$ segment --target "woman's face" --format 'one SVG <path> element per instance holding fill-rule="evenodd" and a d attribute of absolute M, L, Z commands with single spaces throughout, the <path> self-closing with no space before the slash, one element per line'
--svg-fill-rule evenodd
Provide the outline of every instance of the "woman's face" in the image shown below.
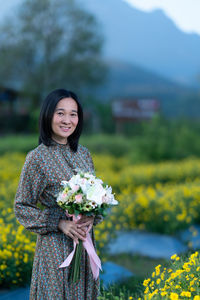
<path fill-rule="evenodd" d="M 65 144 L 67 143 L 67 139 L 75 130 L 78 123 L 78 108 L 77 104 L 75 100 L 71 98 L 63 98 L 63 99 L 59 101 L 57 105 L 53 115 L 51 127 L 52 127 L 52 139 L 61 144 Z"/>

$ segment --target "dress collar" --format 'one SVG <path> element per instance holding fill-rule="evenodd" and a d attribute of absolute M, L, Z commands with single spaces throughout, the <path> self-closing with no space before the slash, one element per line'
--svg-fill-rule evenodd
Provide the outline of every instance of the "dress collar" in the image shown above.
<path fill-rule="evenodd" d="M 56 140 L 51 139 L 50 145 L 52 146 L 65 147 L 69 147 L 69 143 L 67 142 L 66 144 L 62 144 L 55 141 Z"/>

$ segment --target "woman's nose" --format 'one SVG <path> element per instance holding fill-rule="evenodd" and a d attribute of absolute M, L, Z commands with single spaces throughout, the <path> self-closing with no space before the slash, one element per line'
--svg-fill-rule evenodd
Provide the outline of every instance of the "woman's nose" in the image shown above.
<path fill-rule="evenodd" d="M 63 120 L 62 118 L 62 123 L 68 124 L 69 122 L 70 124 L 70 117 L 68 116 L 64 116 Z"/>

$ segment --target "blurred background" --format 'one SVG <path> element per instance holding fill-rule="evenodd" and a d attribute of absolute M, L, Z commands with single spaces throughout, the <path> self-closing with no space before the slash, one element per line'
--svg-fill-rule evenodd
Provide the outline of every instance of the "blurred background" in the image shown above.
<path fill-rule="evenodd" d="M 50 91 L 56 88 L 67 88 L 77 93 L 84 108 L 84 130 L 80 143 L 88 147 L 93 156 L 97 174 L 112 186 L 120 205 L 96 229 L 97 245 L 107 273 L 104 282 L 115 283 L 122 278 L 117 277 L 119 273 L 127 274 L 128 280 L 113 286 L 113 296 L 105 296 L 105 300 L 120 294 L 119 289 L 123 290 L 124 299 L 139 296 L 143 299 L 143 292 L 146 287 L 142 285 L 143 280 L 149 276 L 157 264 L 168 266 L 171 255 L 178 253 L 186 256 L 194 250 L 200 248 L 200 137 L 200 23 L 198 13 L 200 6 L 197 0 L 188 1 L 130 0 L 9 0 L 1 3 L 0 18 L 0 191 L 0 291 L 6 288 L 19 286 L 29 283 L 36 236 L 27 233 L 16 221 L 13 212 L 13 203 L 20 173 L 27 153 L 38 145 L 38 117 L 42 101 Z M 119 248 L 126 240 L 130 247 Z M 159 253 L 157 245 L 163 245 Z"/>

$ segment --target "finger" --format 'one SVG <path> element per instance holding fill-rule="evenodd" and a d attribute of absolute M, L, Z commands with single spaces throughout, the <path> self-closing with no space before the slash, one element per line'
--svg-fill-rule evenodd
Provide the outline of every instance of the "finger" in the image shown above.
<path fill-rule="evenodd" d="M 76 230 L 80 235 L 85 236 L 86 236 L 86 230 L 87 232 L 86 228 L 81 229 L 83 228 L 77 228 Z"/>
<path fill-rule="evenodd" d="M 76 244 L 79 244 L 79 241 L 75 236 L 74 239 L 73 239 Z"/>
<path fill-rule="evenodd" d="M 86 232 L 87 233 L 89 233 L 92 227 L 92 224 L 90 224 Z"/>
<path fill-rule="evenodd" d="M 80 224 L 79 223 L 79 227 L 83 228 L 81 227 L 83 227 L 91 224 L 91 220 L 86 220 L 88 221 L 85 221 Z"/>
<path fill-rule="evenodd" d="M 84 236 L 78 233 L 79 232 L 74 232 L 74 236 L 79 239 L 83 241 L 85 241 L 86 236 L 84 234 Z"/>
<path fill-rule="evenodd" d="M 68 235 L 69 236 L 73 239 L 76 244 L 80 243 L 79 242 L 78 239 L 73 233 L 69 232 Z"/>
<path fill-rule="evenodd" d="M 78 240 L 72 233 L 68 232 L 67 235 L 77 243 L 78 243 Z"/>
<path fill-rule="evenodd" d="M 78 228 L 79 227 L 80 228 L 88 226 L 92 224 L 93 224 L 93 220 L 89 220 L 89 221 L 79 224 Z"/>
<path fill-rule="evenodd" d="M 84 222 L 85 222 L 85 218 L 81 219 L 79 219 L 76 223 L 76 224 L 80 224 Z"/>
<path fill-rule="evenodd" d="M 78 235 L 83 237 L 84 239 L 86 235 L 86 232 L 84 230 L 76 228 L 72 228 L 71 231 L 72 234 L 78 236 Z"/>
<path fill-rule="evenodd" d="M 75 224 L 75 226 L 72 226 L 70 229 L 71 232 L 72 230 L 74 234 L 74 232 L 79 232 L 79 234 L 83 235 L 84 237 L 86 233 L 86 229 L 81 227 L 83 226 L 81 225 L 82 226 Z"/>
<path fill-rule="evenodd" d="M 81 224 L 94 219 L 94 217 L 92 216 L 83 216 L 82 218 L 78 220 L 77 224 Z"/>

